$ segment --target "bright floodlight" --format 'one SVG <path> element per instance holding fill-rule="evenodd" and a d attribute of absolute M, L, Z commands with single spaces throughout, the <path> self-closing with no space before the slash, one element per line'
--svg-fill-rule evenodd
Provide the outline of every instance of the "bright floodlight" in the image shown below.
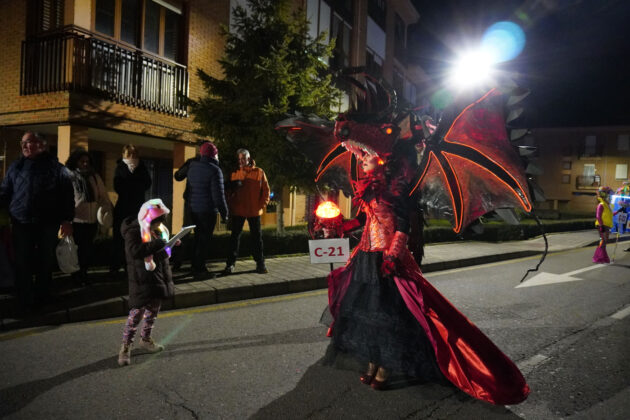
<path fill-rule="evenodd" d="M 488 80 L 491 76 L 493 72 L 492 66 L 494 63 L 493 57 L 485 50 L 472 51 L 462 56 L 454 64 L 450 78 L 450 83 L 455 86 L 461 88 L 476 86 Z"/>

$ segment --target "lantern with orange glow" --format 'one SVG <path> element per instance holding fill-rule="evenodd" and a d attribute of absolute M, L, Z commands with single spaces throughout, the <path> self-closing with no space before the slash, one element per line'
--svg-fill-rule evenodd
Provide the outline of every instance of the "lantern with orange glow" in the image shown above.
<path fill-rule="evenodd" d="M 333 201 L 325 201 L 319 204 L 315 212 L 316 219 L 314 229 L 316 232 L 325 229 L 336 232 L 333 237 L 342 237 L 343 235 L 342 225 L 343 221 L 343 217 L 339 208 Z"/>

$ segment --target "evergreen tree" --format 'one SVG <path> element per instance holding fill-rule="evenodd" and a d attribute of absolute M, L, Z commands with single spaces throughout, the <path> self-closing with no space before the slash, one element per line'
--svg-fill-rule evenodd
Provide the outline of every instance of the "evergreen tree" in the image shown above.
<path fill-rule="evenodd" d="M 333 117 L 332 107 L 339 105 L 341 92 L 332 85 L 332 78 L 327 64 L 335 43 L 324 44 L 325 33 L 313 39 L 309 36 L 307 19 L 303 10 L 293 10 L 291 0 L 248 0 L 249 13 L 239 6 L 234 9 L 234 26 L 230 31 L 223 25 L 222 33 L 226 40 L 224 55 L 219 62 L 225 75 L 223 79 L 213 77 L 198 69 L 198 73 L 208 94 L 192 105 L 193 116 L 200 126 L 199 133 L 213 138 L 217 143 L 223 156 L 231 162 L 237 149 L 243 147 L 248 149 L 267 174 L 278 205 L 278 232 L 282 231 L 282 187 L 312 189 L 315 165 L 305 159 L 284 136 L 274 130 L 274 125 L 289 114 L 300 113 L 307 115 L 313 113 L 323 117 Z"/>

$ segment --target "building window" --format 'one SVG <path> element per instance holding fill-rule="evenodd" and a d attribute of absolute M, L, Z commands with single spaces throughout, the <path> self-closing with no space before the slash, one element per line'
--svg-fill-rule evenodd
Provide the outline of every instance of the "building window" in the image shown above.
<path fill-rule="evenodd" d="M 160 26 L 161 8 L 157 3 L 149 0 L 145 4 L 144 38 L 144 49 L 159 55 Z"/>
<path fill-rule="evenodd" d="M 382 77 L 382 68 L 385 56 L 386 36 L 385 32 L 376 24 L 374 20 L 369 17 L 367 19 L 367 31 L 366 54 L 366 66 L 369 73 L 376 77 Z"/>
<path fill-rule="evenodd" d="M 626 134 L 619 134 L 617 140 L 617 149 L 620 151 L 626 151 L 630 150 L 630 135 Z"/>
<path fill-rule="evenodd" d="M 417 88 L 415 84 L 410 81 L 411 80 L 406 79 L 405 82 L 405 88 L 404 96 L 407 101 L 412 105 L 416 105 L 417 101 Z"/>
<path fill-rule="evenodd" d="M 576 188 L 581 189 L 591 189 L 599 187 L 601 184 L 601 177 L 595 174 L 595 164 L 584 164 L 583 171 L 582 175 L 576 177 Z"/>
<path fill-rule="evenodd" d="M 379 25 L 382 29 L 386 29 L 386 18 L 387 4 L 385 0 L 368 0 L 368 16 L 373 19 L 375 23 Z"/>
<path fill-rule="evenodd" d="M 137 0 L 122 0 L 121 21 L 121 40 L 135 46 L 140 46 L 140 27 L 141 15 L 140 2 Z"/>
<path fill-rule="evenodd" d="M 167 2 L 163 0 L 95 0 L 94 27 L 96 32 L 115 38 L 134 46 L 177 62 L 181 61 L 181 48 L 183 24 L 181 7 L 176 6 L 174 2 Z"/>
<path fill-rule="evenodd" d="M 594 176 L 595 174 L 595 164 L 584 164 L 583 171 L 583 176 Z"/>
<path fill-rule="evenodd" d="M 330 37 L 331 8 L 327 3 L 321 0 L 308 0 L 307 7 L 307 18 L 310 23 L 309 28 L 309 33 L 311 38 L 315 39 L 323 32 L 327 32 Z M 328 44 L 329 37 L 324 40 Z"/>
<path fill-rule="evenodd" d="M 351 26 L 352 17 L 351 2 L 346 0 L 334 2 L 327 2 L 323 0 L 308 0 L 307 5 L 306 17 L 309 22 L 309 36 L 314 39 L 322 33 L 327 32 L 329 36 L 324 39 L 324 43 L 328 43 L 331 39 L 335 38 L 335 49 L 330 60 L 331 67 L 338 69 L 350 66 L 350 49 L 352 25 Z"/>
<path fill-rule="evenodd" d="M 570 170 L 572 166 L 572 162 L 570 161 L 563 161 L 562 164 L 562 169 L 565 170 Z"/>
<path fill-rule="evenodd" d="M 570 184 L 570 182 L 571 176 L 567 174 L 563 174 L 565 175 L 562 175 L 561 182 L 563 184 Z"/>
<path fill-rule="evenodd" d="M 601 142 L 599 142 L 597 136 L 593 135 L 586 135 L 582 147 L 582 157 L 599 157 L 602 155 L 603 149 Z"/>
<path fill-rule="evenodd" d="M 27 25 L 26 32 L 28 36 L 33 36 L 43 32 L 55 29 L 63 26 L 64 12 L 64 0 L 29 0 L 27 7 Z"/>
<path fill-rule="evenodd" d="M 332 67 L 338 69 L 350 66 L 350 52 L 351 30 L 351 26 L 347 23 L 338 15 L 335 13 L 333 14 L 332 25 L 331 38 L 335 38 L 335 49 L 330 63 Z"/>
<path fill-rule="evenodd" d="M 383 60 L 382 58 L 368 48 L 366 51 L 366 69 L 367 73 L 379 79 L 382 76 Z"/>
<path fill-rule="evenodd" d="M 393 73 L 393 87 L 396 92 L 397 96 L 402 97 L 404 93 L 404 78 L 400 71 L 396 68 L 394 68 Z"/>
<path fill-rule="evenodd" d="M 401 17 L 397 14 L 395 15 L 394 38 L 394 55 L 399 61 L 404 62 L 405 60 L 405 54 L 406 38 L 405 34 L 406 30 L 405 24 Z"/>
<path fill-rule="evenodd" d="M 628 165 L 626 164 L 616 164 L 615 177 L 616 180 L 624 180 L 628 179 Z"/>
<path fill-rule="evenodd" d="M 96 0 L 95 7 L 95 29 L 96 31 L 109 36 L 114 37 L 116 0 Z"/>

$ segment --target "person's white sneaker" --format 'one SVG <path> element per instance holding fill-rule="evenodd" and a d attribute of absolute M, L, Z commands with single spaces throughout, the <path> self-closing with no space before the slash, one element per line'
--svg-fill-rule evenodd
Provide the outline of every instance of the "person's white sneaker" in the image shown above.
<path fill-rule="evenodd" d="M 121 366 L 130 365 L 131 359 L 130 361 L 131 346 L 129 345 L 122 344 L 121 348 L 119 352 L 118 363 Z"/>
<path fill-rule="evenodd" d="M 164 350 L 164 346 L 155 342 L 154 342 L 152 338 L 147 339 L 149 340 L 140 339 L 139 343 L 137 347 L 142 350 L 149 353 L 155 353 Z"/>

